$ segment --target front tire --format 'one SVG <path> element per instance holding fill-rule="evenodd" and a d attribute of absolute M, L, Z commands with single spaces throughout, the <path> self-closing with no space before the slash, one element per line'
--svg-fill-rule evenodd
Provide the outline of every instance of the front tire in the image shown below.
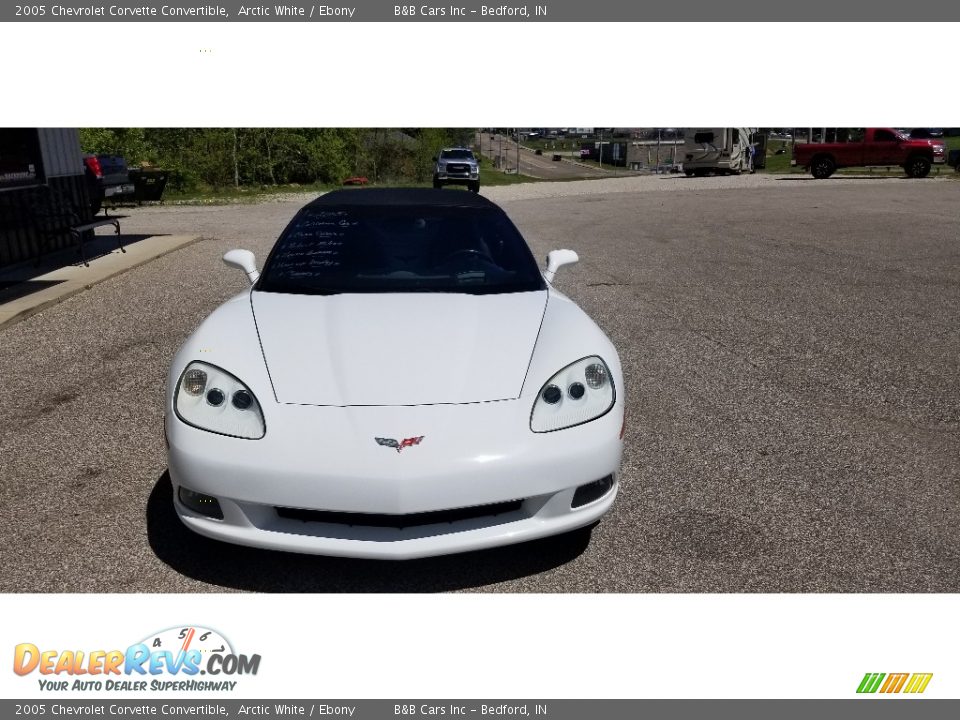
<path fill-rule="evenodd" d="M 814 178 L 821 179 L 829 178 L 833 174 L 836 169 L 836 165 L 832 158 L 825 156 L 821 156 L 814 159 L 811 164 L 811 173 Z"/>
<path fill-rule="evenodd" d="M 433 188 L 436 189 L 442 189 L 443 185 L 442 184 L 439 180 L 435 179 L 433 181 Z"/>
<path fill-rule="evenodd" d="M 920 156 L 915 156 L 907 161 L 904 168 L 908 176 L 912 178 L 924 178 L 929 174 L 931 167 L 931 163 L 926 157 Z"/>
<path fill-rule="evenodd" d="M 480 186 L 479 182 L 471 182 L 468 187 L 471 192 L 475 193 L 479 193 Z"/>

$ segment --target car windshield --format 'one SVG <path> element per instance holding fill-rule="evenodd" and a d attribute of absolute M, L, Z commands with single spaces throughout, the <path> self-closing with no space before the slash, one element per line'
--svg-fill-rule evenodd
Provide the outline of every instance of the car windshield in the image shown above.
<path fill-rule="evenodd" d="M 447 160 L 462 160 L 473 159 L 473 155 L 472 151 L 463 149 L 465 150 L 448 150 L 442 151 L 440 157 Z"/>
<path fill-rule="evenodd" d="M 528 246 L 505 214 L 499 208 L 415 205 L 367 206 L 327 206 L 307 207 L 286 228 L 268 258 L 256 289 L 268 292 L 311 294 L 421 292 L 440 292 L 481 294 L 531 291 L 545 288 L 543 279 Z"/>

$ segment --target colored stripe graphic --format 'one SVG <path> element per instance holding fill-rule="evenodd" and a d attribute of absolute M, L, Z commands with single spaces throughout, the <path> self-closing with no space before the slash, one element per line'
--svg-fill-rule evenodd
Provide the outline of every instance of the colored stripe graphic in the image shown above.
<path fill-rule="evenodd" d="M 907 693 L 923 693 L 932 678 L 933 674 L 931 673 L 914 673 L 904 692 Z"/>
<path fill-rule="evenodd" d="M 856 691 L 858 693 L 872 693 L 876 692 L 885 676 L 885 673 L 871 673 L 867 672 Z"/>
<path fill-rule="evenodd" d="M 880 690 L 881 693 L 899 693 L 910 674 L 908 673 L 890 673 Z"/>
<path fill-rule="evenodd" d="M 932 678 L 933 673 L 892 673 L 888 675 L 881 673 L 871 673 L 867 672 L 855 692 L 862 694 L 867 694 L 879 692 L 883 694 L 896 694 L 900 692 L 914 694 L 923 693 Z"/>

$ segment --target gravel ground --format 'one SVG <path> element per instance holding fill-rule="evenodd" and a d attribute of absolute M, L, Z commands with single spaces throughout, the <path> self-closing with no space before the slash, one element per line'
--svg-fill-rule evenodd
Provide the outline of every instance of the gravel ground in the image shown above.
<path fill-rule="evenodd" d="M 628 429 L 621 496 L 610 515 L 593 531 L 488 552 L 395 564 L 285 555 L 224 545 L 189 534 L 172 513 L 162 436 L 162 402 L 166 370 L 175 350 L 205 315 L 246 284 L 241 274 L 223 267 L 219 257 L 230 247 L 248 247 L 261 258 L 305 197 L 288 197 L 257 205 L 130 209 L 124 232 L 201 234 L 204 240 L 106 282 L 0 332 L 0 543 L 5 547 L 1 591 L 415 591 L 460 590 L 568 592 L 841 591 L 960 591 L 960 328 L 960 227 L 956 184 L 943 180 L 781 178 L 758 175 L 733 178 L 645 177 L 493 188 L 483 191 L 506 208 L 541 258 L 554 247 L 576 248 L 583 261 L 559 274 L 558 286 L 580 302 L 618 344 L 627 377 Z"/>

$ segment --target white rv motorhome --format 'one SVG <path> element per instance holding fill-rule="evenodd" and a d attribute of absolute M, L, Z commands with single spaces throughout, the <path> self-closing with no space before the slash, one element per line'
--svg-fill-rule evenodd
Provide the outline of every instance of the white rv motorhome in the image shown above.
<path fill-rule="evenodd" d="M 713 172 L 720 174 L 739 174 L 743 172 L 753 172 L 753 145 L 756 128 L 686 128 L 685 133 L 683 159 L 683 171 L 688 176 L 696 175 L 700 176 Z"/>

